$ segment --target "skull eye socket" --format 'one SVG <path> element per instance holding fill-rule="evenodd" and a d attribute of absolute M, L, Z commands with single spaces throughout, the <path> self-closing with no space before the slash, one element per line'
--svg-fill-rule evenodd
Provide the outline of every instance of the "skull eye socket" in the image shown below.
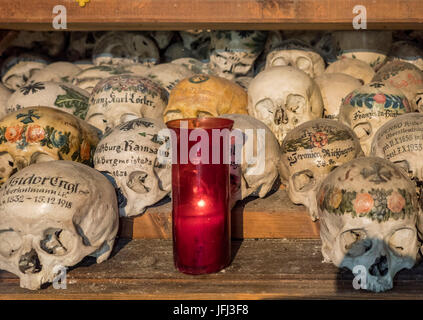
<path fill-rule="evenodd" d="M 349 230 L 342 233 L 340 239 L 340 243 L 342 251 L 348 256 L 352 257 L 356 257 L 360 256 L 364 254 L 371 249 L 372 245 L 372 240 L 368 239 L 365 231 L 361 229 L 352 229 L 354 230 Z"/>
<path fill-rule="evenodd" d="M 149 174 L 143 171 L 133 171 L 129 176 L 129 178 L 127 182 L 127 186 L 136 193 L 143 194 L 150 192 L 151 188 L 151 187 L 147 185 L 149 181 Z"/>
<path fill-rule="evenodd" d="M 17 172 L 17 168 L 15 164 L 15 162 L 13 158 L 9 153 L 5 152 L 1 152 L 0 155 L 0 184 L 1 184 L 7 181 L 7 179 L 15 173 Z"/>
<path fill-rule="evenodd" d="M 165 116 L 167 120 L 168 121 L 180 119 L 184 118 L 179 110 L 170 110 L 166 112 Z"/>
<path fill-rule="evenodd" d="M 296 64 L 297 68 L 304 71 L 308 71 L 311 67 L 311 61 L 305 57 L 300 57 L 296 60 Z"/>
<path fill-rule="evenodd" d="M 298 192 L 304 192 L 308 191 L 312 189 L 316 183 L 313 172 L 310 170 L 306 170 L 299 172 L 295 173 L 292 177 L 294 189 Z"/>
<path fill-rule="evenodd" d="M 102 114 L 97 113 L 90 116 L 87 120 L 87 122 L 104 132 L 108 124 L 108 122 L 104 115 Z"/>
<path fill-rule="evenodd" d="M 354 126 L 353 129 L 357 136 L 360 140 L 364 140 L 370 137 L 372 133 L 372 128 L 370 124 L 371 123 L 366 122 L 364 123 L 360 123 Z"/>
<path fill-rule="evenodd" d="M 21 247 L 22 245 L 22 239 L 20 235 L 12 229 L 7 229 L 9 230 L 0 230 L 0 255 L 1 255 L 6 258 L 12 257 Z"/>
<path fill-rule="evenodd" d="M 303 113 L 305 110 L 306 105 L 306 101 L 304 97 L 299 95 L 291 94 L 289 94 L 286 101 L 286 107 L 288 111 L 295 113 Z"/>
<path fill-rule="evenodd" d="M 273 119 L 274 117 L 274 107 L 273 103 L 270 99 L 266 98 L 258 102 L 255 107 L 257 114 L 257 118 L 260 119 Z"/>
<path fill-rule="evenodd" d="M 282 57 L 278 57 L 276 58 L 272 61 L 271 66 L 286 66 L 290 64 Z"/>
<path fill-rule="evenodd" d="M 404 228 L 402 229 L 396 230 L 392 235 L 389 240 L 389 246 L 394 253 L 399 256 L 404 256 L 411 255 L 410 249 L 414 247 L 410 244 L 414 244 L 416 238 L 416 234 L 413 229 Z"/>
<path fill-rule="evenodd" d="M 72 244 L 74 240 L 74 236 L 71 232 L 61 229 L 50 228 L 44 231 L 43 238 L 40 242 L 40 246 L 42 250 L 43 250 L 49 254 L 56 255 L 64 255 L 73 248 Z"/>

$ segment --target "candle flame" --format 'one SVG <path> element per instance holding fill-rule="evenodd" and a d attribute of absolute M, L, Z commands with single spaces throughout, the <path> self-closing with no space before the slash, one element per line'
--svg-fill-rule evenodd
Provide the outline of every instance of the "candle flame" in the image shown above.
<path fill-rule="evenodd" d="M 198 201 L 197 205 L 200 207 L 204 207 L 205 205 L 205 201 L 202 199 Z"/>

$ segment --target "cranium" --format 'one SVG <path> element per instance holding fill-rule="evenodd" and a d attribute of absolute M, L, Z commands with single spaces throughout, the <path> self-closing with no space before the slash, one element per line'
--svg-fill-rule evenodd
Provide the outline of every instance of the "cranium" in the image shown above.
<path fill-rule="evenodd" d="M 47 163 L 40 163 L 32 165 L 20 171 L 4 185 L 0 191 L 1 199 L 10 199 L 0 202 L 0 268 L 13 273 L 19 277 L 21 287 L 33 290 L 39 289 L 42 284 L 53 281 L 62 268 L 70 267 L 75 265 L 88 255 L 96 257 L 97 264 L 104 261 L 110 256 L 118 229 L 118 213 L 116 195 L 112 184 L 101 174 L 95 170 L 85 165 L 69 161 L 54 161 Z"/>
<path fill-rule="evenodd" d="M 404 268 L 411 269 L 416 261 L 419 246 L 417 237 L 416 222 L 419 210 L 414 184 L 400 169 L 385 159 L 371 157 L 356 159 L 347 163 L 331 172 L 323 182 L 318 193 L 319 210 L 321 229 L 320 234 L 322 241 L 322 253 L 326 262 L 331 262 L 340 268 L 346 267 L 354 272 L 359 268 L 362 278 L 360 285 L 364 289 L 377 292 L 385 291 L 393 288 L 393 279 L 397 272 Z"/>
<path fill-rule="evenodd" d="M 292 40 L 284 41 L 270 52 L 268 54 L 266 58 L 266 64 L 265 69 L 276 66 L 290 66 L 295 67 L 303 71 L 313 78 L 323 73 L 325 69 L 325 63 L 322 57 L 310 46 L 299 40 L 290 39 Z"/>
<path fill-rule="evenodd" d="M 283 141 L 281 148 L 282 152 L 280 168 L 282 180 L 287 186 L 289 196 L 292 202 L 298 204 L 302 204 L 306 206 L 313 220 L 318 219 L 318 213 L 316 199 L 317 192 L 324 178 L 335 168 L 353 159 L 363 156 L 359 141 L 352 130 L 338 121 L 326 119 L 317 119 L 303 123 L 288 133 Z"/>
<path fill-rule="evenodd" d="M 314 80 L 309 77 L 306 73 L 294 67 L 286 66 L 277 66 L 265 70 L 259 73 L 251 82 L 248 89 L 248 110 L 249 114 L 265 123 L 274 133 L 280 144 L 287 133 L 296 127 L 300 124 L 310 120 L 320 118 L 323 112 L 323 103 L 320 91 Z"/>
<path fill-rule="evenodd" d="M 421 97 L 423 94 L 423 72 L 415 66 L 409 63 L 401 61 L 393 61 L 387 63 L 377 72 L 372 81 L 384 82 L 396 88 L 401 89 L 407 98 L 411 105 L 411 109 L 415 111 L 419 110 L 418 104 L 421 103 Z"/>
<path fill-rule="evenodd" d="M 362 85 L 362 83 L 357 79 L 353 77 L 346 74 L 338 73 L 324 73 L 314 79 L 319 88 L 320 89 L 323 101 L 323 117 L 331 119 L 338 119 L 339 109 L 342 103 L 342 100 L 346 95 Z"/>
<path fill-rule="evenodd" d="M 72 63 L 68 62 L 56 62 L 48 65 L 44 68 L 40 70 L 36 70 L 33 74 L 29 80 L 29 82 L 33 81 L 34 82 L 48 81 L 59 82 L 72 82 L 74 78 L 82 69 L 76 65 Z"/>
<path fill-rule="evenodd" d="M 247 114 L 247 95 L 243 88 L 231 81 L 219 77 L 208 75 L 196 75 L 179 82 L 172 91 L 169 97 L 169 102 L 163 114 L 165 122 L 172 120 L 185 118 L 208 117 L 215 117 L 224 114 L 230 114 L 234 113 Z"/>
<path fill-rule="evenodd" d="M 159 49 L 162 50 L 168 47 L 171 41 L 175 34 L 175 32 L 171 31 L 150 31 L 149 33 L 148 31 L 148 36 L 155 40 L 156 43 Z"/>
<path fill-rule="evenodd" d="M 245 76 L 251 71 L 254 63 L 257 58 L 263 50 L 267 37 L 267 33 L 262 31 L 211 31 L 211 43 L 210 68 L 216 75 L 231 80 L 238 76 Z"/>
<path fill-rule="evenodd" d="M 74 32 L 70 32 L 69 43 L 66 52 L 67 56 L 70 61 L 75 61 L 77 60 L 90 58 L 91 60 L 93 50 L 96 43 L 105 33 L 104 31 L 86 32 L 78 32 L 72 31 Z"/>
<path fill-rule="evenodd" d="M 188 30 L 179 32 L 183 42 L 183 46 L 187 51 L 191 53 L 191 57 L 204 61 L 208 61 L 210 52 L 211 42 L 211 32 L 206 30 Z"/>
<path fill-rule="evenodd" d="M 366 63 L 362 61 L 357 59 L 347 58 L 343 58 L 336 61 L 329 65 L 325 71 L 325 73 L 341 73 L 349 75 L 359 80 L 364 84 L 370 83 L 375 75 L 375 70 Z"/>
<path fill-rule="evenodd" d="M 7 115 L 0 120 L 0 184 L 4 183 L 9 177 L 17 171 L 31 164 L 40 162 L 56 160 L 71 160 L 84 163 L 88 165 L 92 165 L 92 155 L 99 140 L 99 135 L 98 130 L 81 120 L 70 114 L 57 109 L 46 107 L 29 107 L 14 112 Z"/>
<path fill-rule="evenodd" d="M 194 72 L 191 71 L 186 67 L 182 65 L 170 63 L 163 63 L 165 64 L 160 64 L 152 67 L 149 72 L 148 77 L 165 89 L 169 94 L 178 82 L 184 79 L 193 76 Z"/>
<path fill-rule="evenodd" d="M 159 51 L 156 44 L 149 38 L 143 34 L 130 32 L 109 32 L 105 34 L 97 41 L 93 50 L 93 61 L 95 65 L 106 64 L 118 64 L 141 63 L 148 65 L 159 63 Z"/>
<path fill-rule="evenodd" d="M 339 120 L 343 123 L 352 128 L 360 140 L 361 145 L 365 155 L 369 155 L 372 139 L 377 130 L 386 122 L 399 115 L 411 111 L 409 103 L 403 92 L 401 90 L 380 82 L 373 82 L 356 89 L 345 97 L 340 108 L 339 116 Z"/>
<path fill-rule="evenodd" d="M 93 90 L 89 99 L 89 109 L 86 118 L 88 122 L 104 132 L 124 122 L 141 117 L 146 117 L 156 119 L 161 118 L 168 101 L 168 93 L 164 89 L 154 82 L 146 78 L 128 75 L 122 75 L 107 78 L 98 83 Z"/>
<path fill-rule="evenodd" d="M 70 113 L 84 120 L 88 109 L 88 103 L 89 93 L 77 87 L 67 83 L 47 82 L 37 82 L 31 81 L 14 92 L 7 101 L 7 112 L 9 113 L 24 108 L 34 106 L 44 106 L 61 109 L 66 112 Z"/>
<path fill-rule="evenodd" d="M 121 124 L 108 133 L 100 142 L 96 150 L 94 157 L 94 165 L 97 170 L 110 174 L 115 180 L 119 196 L 119 203 L 120 215 L 128 217 L 138 215 L 144 212 L 147 207 L 155 204 L 170 193 L 171 185 L 171 174 L 170 165 L 160 164 L 157 159 L 160 147 L 165 141 L 165 137 L 160 135 L 160 130 L 167 128 L 162 121 L 145 118 L 139 118 Z"/>
<path fill-rule="evenodd" d="M 388 61 L 395 61 L 397 60 L 410 63 L 414 65 L 423 71 L 423 50 L 414 43 L 409 41 L 398 41 L 393 43 L 391 50 L 388 57 Z"/>

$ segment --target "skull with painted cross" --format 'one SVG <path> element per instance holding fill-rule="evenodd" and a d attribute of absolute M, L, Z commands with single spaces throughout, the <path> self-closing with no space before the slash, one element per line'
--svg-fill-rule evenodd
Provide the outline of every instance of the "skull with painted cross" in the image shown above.
<path fill-rule="evenodd" d="M 419 208 L 414 184 L 402 170 L 387 160 L 373 157 L 355 159 L 332 171 L 323 182 L 317 195 L 321 228 L 320 233 L 322 241 L 322 252 L 325 262 L 331 262 L 341 269 L 345 267 L 358 274 L 361 279 L 361 288 L 376 292 L 386 291 L 393 288 L 393 279 L 398 271 L 405 268 L 410 269 L 414 266 L 419 248 L 416 226 Z"/>
<path fill-rule="evenodd" d="M 40 163 L 32 165 L 20 171 L 3 186 L 0 191 L 1 198 L 0 205 L 0 268 L 15 274 L 20 278 L 20 287 L 33 290 L 40 289 L 41 285 L 52 281 L 68 267 L 74 266 L 85 257 L 90 255 L 96 258 L 97 263 L 103 262 L 110 256 L 118 229 L 118 211 L 115 191 L 111 183 L 104 176 L 94 169 L 79 163 L 68 161 L 55 161 L 47 163 Z"/>

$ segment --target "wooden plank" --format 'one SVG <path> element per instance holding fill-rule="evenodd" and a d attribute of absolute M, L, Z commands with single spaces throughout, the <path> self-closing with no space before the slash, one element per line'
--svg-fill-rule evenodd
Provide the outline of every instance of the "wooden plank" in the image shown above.
<path fill-rule="evenodd" d="M 362 0 L 358 2 L 354 0 L 145 0 L 141 1 L 125 0 L 92 0 L 82 9 L 75 0 L 65 0 L 58 2 L 54 0 L 44 0 L 32 1 L 30 6 L 26 0 L 0 0 L 0 29 L 52 30 L 53 7 L 59 4 L 66 6 L 68 27 L 71 30 L 179 30 L 196 28 L 227 29 L 352 29 L 353 8 L 358 4 L 365 6 L 367 10 L 368 28 L 373 29 L 423 29 L 423 0 Z"/>
<path fill-rule="evenodd" d="M 19 287 L 17 277 L 7 272 L 0 272 L 0 299 L 290 299 L 294 298 L 317 299 L 325 298 L 340 299 L 423 299 L 423 264 L 411 270 L 401 271 L 396 277 L 393 290 L 379 294 L 352 289 L 353 274 L 349 271 L 340 270 L 331 264 L 322 263 L 320 240 L 277 240 L 245 240 L 241 242 L 233 242 L 233 260 L 230 266 L 219 273 L 207 275 L 191 276 L 180 273 L 173 267 L 172 242 L 168 240 L 134 240 L 130 242 L 120 240 L 116 246 L 112 258 L 101 264 L 96 265 L 92 259 L 86 259 L 67 273 L 67 290 L 55 290 L 52 286 L 33 292 Z"/>
<path fill-rule="evenodd" d="M 232 211 L 232 237 L 237 239 L 256 238 L 319 239 L 319 226 L 318 222 L 312 222 L 304 206 L 298 205 L 294 205 L 289 199 L 286 191 L 282 188 L 267 197 L 263 199 L 258 198 L 248 199 L 238 203 Z M 148 209 L 144 215 L 134 218 L 126 219 L 121 219 L 121 228 L 119 234 L 123 238 L 146 239 L 172 239 L 171 204 L 169 198 L 166 203 L 152 208 Z"/>

